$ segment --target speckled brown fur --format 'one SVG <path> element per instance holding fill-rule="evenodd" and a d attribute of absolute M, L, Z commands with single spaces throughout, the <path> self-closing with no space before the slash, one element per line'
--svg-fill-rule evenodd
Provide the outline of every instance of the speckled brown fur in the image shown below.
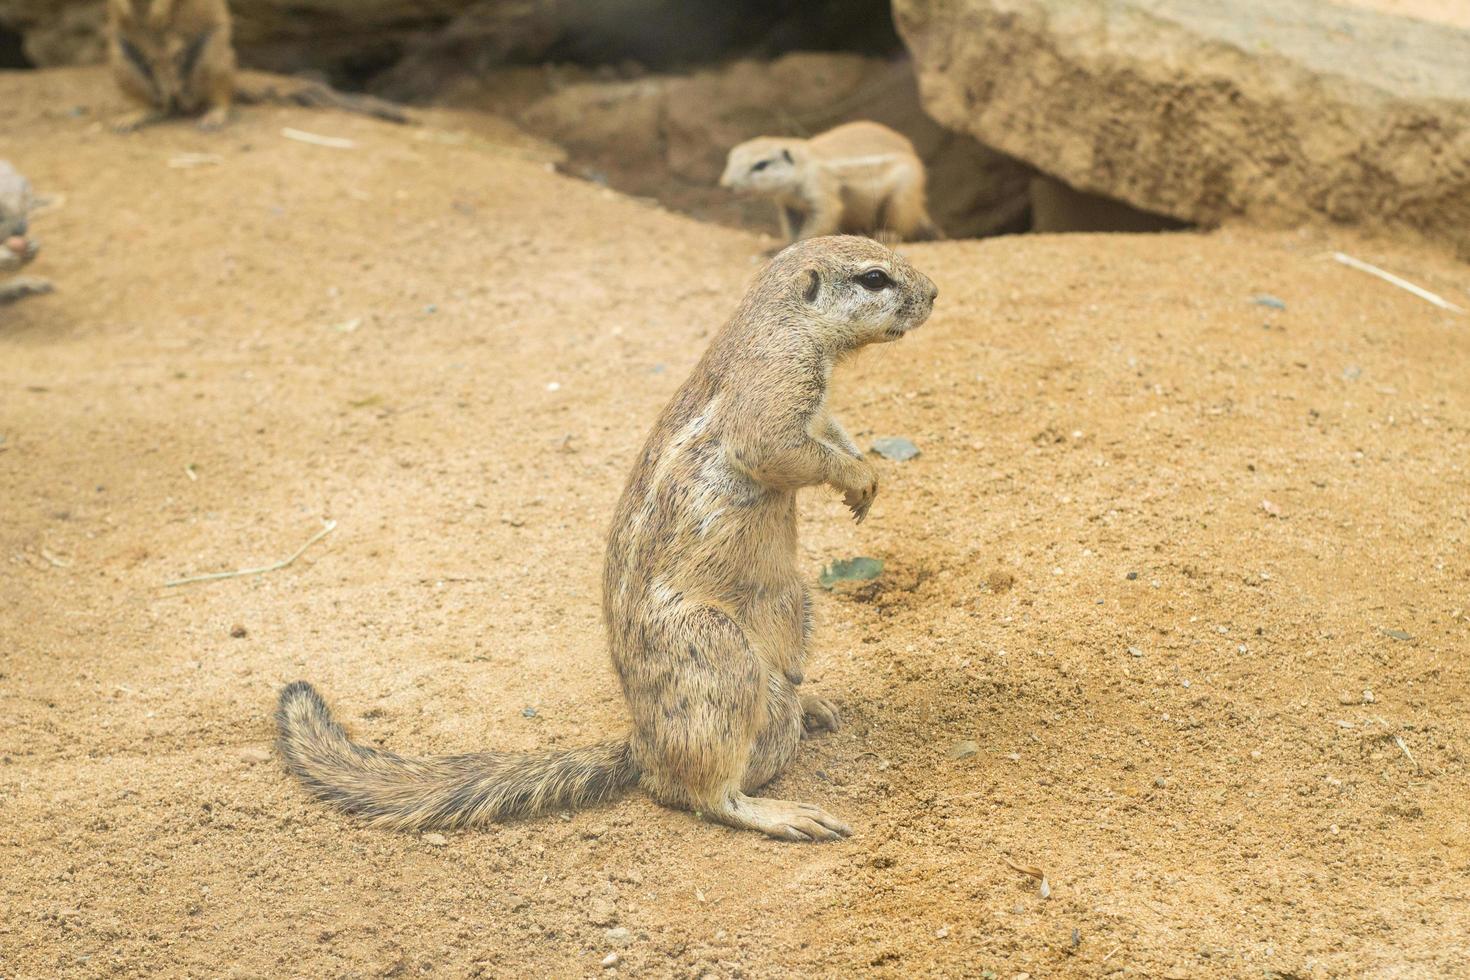
<path fill-rule="evenodd" d="M 840 491 L 858 521 L 865 517 L 877 491 L 876 473 L 825 406 L 832 366 L 866 344 L 896 339 L 928 318 L 936 292 L 932 282 L 882 245 L 864 238 L 841 236 L 805 240 L 784 250 L 760 273 L 738 309 L 656 422 L 620 499 L 609 538 L 603 581 L 603 605 L 611 655 L 631 713 L 629 736 L 586 749 L 526 756 L 488 753 L 418 761 L 352 745 L 310 686 L 300 682 L 283 690 L 279 708 L 280 748 L 289 768 L 320 796 L 379 825 L 406 829 L 457 826 L 595 801 L 636 783 L 666 805 L 698 811 L 710 819 L 791 840 L 826 840 L 848 835 L 847 825 L 814 806 L 750 796 L 782 770 L 795 754 L 804 730 L 835 729 L 837 712 L 829 702 L 799 694 L 810 627 L 809 599 L 796 567 L 795 492 L 825 483 Z"/>

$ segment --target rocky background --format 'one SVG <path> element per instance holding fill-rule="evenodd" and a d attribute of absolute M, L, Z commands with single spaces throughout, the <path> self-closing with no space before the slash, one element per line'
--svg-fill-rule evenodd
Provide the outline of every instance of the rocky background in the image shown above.
<path fill-rule="evenodd" d="M 952 237 L 975 237 L 1025 230 L 1152 230 L 1246 219 L 1271 226 L 1323 221 L 1407 228 L 1470 254 L 1470 6 L 1429 0 L 911 0 L 680 2 L 674 0 L 234 0 L 241 63 L 268 71 L 309 75 L 407 102 L 493 111 L 566 148 L 568 171 L 710 220 L 749 227 L 773 227 L 768 205 L 733 199 L 713 186 L 728 146 L 764 132 L 807 136 L 851 118 L 874 118 L 909 134 L 930 166 L 933 213 Z M 99 0 L 0 0 L 0 66 L 84 64 L 101 58 Z"/>

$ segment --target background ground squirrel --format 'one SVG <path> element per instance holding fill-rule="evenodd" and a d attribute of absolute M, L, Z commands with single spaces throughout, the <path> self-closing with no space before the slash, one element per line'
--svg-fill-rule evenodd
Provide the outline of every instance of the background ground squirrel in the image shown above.
<path fill-rule="evenodd" d="M 200 128 L 215 129 L 227 122 L 234 95 L 235 57 L 231 41 L 231 20 L 226 0 L 108 0 L 107 44 L 113 75 L 121 90 L 147 108 L 119 121 L 117 128 L 127 130 L 176 115 L 200 115 Z"/>
<path fill-rule="evenodd" d="M 352 743 L 309 683 L 297 682 L 282 690 L 278 707 L 279 746 L 287 765 L 319 796 L 378 825 L 406 830 L 462 826 L 599 800 L 636 783 L 666 805 L 694 810 L 722 823 L 796 841 L 834 839 L 851 833 L 845 824 L 815 806 L 749 796 L 777 775 L 793 757 L 804 731 L 835 730 L 838 716 L 831 702 L 799 694 L 810 629 L 810 601 L 796 563 L 796 490 L 826 484 L 837 489 L 860 522 L 877 494 L 877 474 L 825 406 L 832 366 L 867 344 L 894 340 L 926 321 L 937 293 L 934 283 L 881 244 L 858 237 L 825 237 L 787 247 L 760 273 L 741 304 L 655 423 L 617 506 L 604 565 L 603 606 L 612 658 L 631 714 L 631 734 L 586 748 L 530 754 L 478 753 L 417 761 Z"/>
<path fill-rule="evenodd" d="M 217 129 L 229 120 L 232 103 L 254 104 L 266 102 L 337 108 L 396 122 L 408 122 L 407 114 L 394 104 L 368 96 L 347 95 L 321 83 L 303 82 L 284 92 L 269 86 L 251 90 L 237 85 L 235 55 L 232 44 L 232 21 L 226 0 L 108 0 L 107 45 L 113 75 L 122 90 L 146 108 L 117 121 L 116 129 L 128 131 L 175 116 L 198 116 L 201 129 Z"/>
<path fill-rule="evenodd" d="M 34 203 L 29 182 L 8 161 L 0 160 L 0 275 L 5 275 L 18 270 L 34 259 L 39 251 L 39 244 L 28 236 L 28 217 Z M 28 276 L 14 278 L 0 283 L 0 306 L 26 296 L 51 291 L 51 285 L 44 280 Z"/>
<path fill-rule="evenodd" d="M 841 125 L 810 139 L 759 137 L 732 148 L 720 184 L 735 190 L 770 197 L 776 202 L 783 236 L 789 241 L 838 233 L 870 234 L 885 240 L 926 240 L 943 236 L 927 212 L 925 200 L 926 168 L 906 137 L 878 123 L 861 121 Z"/>

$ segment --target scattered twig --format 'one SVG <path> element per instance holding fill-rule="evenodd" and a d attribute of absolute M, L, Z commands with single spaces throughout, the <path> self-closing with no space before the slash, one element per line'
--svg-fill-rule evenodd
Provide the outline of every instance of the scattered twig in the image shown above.
<path fill-rule="evenodd" d="M 357 145 L 355 141 L 345 138 L 325 136 L 289 127 L 284 127 L 280 134 L 286 138 L 313 145 L 338 149 L 354 149 Z"/>
<path fill-rule="evenodd" d="M 1448 301 L 1438 295 L 1369 263 L 1360 260 L 1341 252 L 1330 252 L 1331 258 L 1342 264 L 1377 277 L 1443 309 L 1465 315 L 1466 309 Z"/>
<path fill-rule="evenodd" d="M 67 568 L 71 566 L 72 562 L 61 558 L 57 556 L 44 547 L 40 551 L 41 556 L 49 563 L 53 566 L 59 568 Z"/>
<path fill-rule="evenodd" d="M 217 154 L 207 153 L 182 153 L 169 158 L 168 167 L 175 169 L 188 169 L 197 167 L 218 165 L 223 163 L 223 157 Z"/>
<path fill-rule="evenodd" d="M 1034 866 L 1023 866 L 1016 863 L 1007 856 L 1002 854 L 1003 861 L 1013 870 L 1039 880 L 1041 898 L 1046 899 L 1050 897 L 1051 889 L 1048 878 L 1042 869 Z"/>
<path fill-rule="evenodd" d="M 1422 768 L 1413 755 L 1400 735 L 1394 734 L 1393 739 L 1396 744 L 1417 770 L 1422 770 Z"/>
<path fill-rule="evenodd" d="M 174 587 L 186 584 L 263 574 L 282 569 L 290 565 L 314 544 L 332 532 L 338 524 L 335 520 L 327 520 L 322 528 L 286 559 L 267 566 L 191 576 L 165 582 L 163 587 Z"/>
<path fill-rule="evenodd" d="M 193 464 L 188 464 L 184 469 L 185 473 L 191 481 L 198 481 L 198 474 Z"/>

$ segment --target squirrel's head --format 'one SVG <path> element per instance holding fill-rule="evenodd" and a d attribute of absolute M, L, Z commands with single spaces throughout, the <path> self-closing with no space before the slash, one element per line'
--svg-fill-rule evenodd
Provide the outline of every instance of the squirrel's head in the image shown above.
<path fill-rule="evenodd" d="M 938 293 L 936 285 L 901 256 L 876 241 L 860 236 L 841 235 L 805 239 L 787 247 L 773 259 L 763 278 L 785 293 L 785 306 L 799 310 L 798 323 L 805 324 L 820 347 L 835 360 L 871 343 L 893 341 L 922 324 L 929 316 Z"/>
<path fill-rule="evenodd" d="M 804 151 L 801 140 L 760 137 L 737 145 L 729 152 L 726 168 L 720 180 L 720 186 L 743 192 L 761 194 L 789 189 L 797 183 L 796 169 Z"/>

